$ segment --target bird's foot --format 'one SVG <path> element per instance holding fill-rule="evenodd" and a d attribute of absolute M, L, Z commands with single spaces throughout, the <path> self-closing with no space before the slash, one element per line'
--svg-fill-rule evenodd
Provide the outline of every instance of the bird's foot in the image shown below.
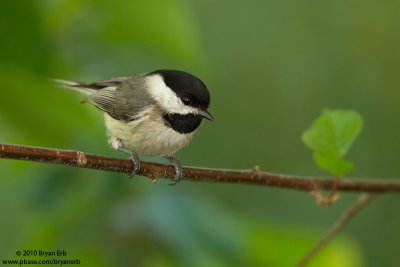
<path fill-rule="evenodd" d="M 131 161 L 133 162 L 134 166 L 133 172 L 130 174 L 129 175 L 129 179 L 130 179 L 136 175 L 139 171 L 141 167 L 141 163 L 139 158 L 137 154 L 138 153 L 132 152 L 134 151 L 129 151 Z"/>
<path fill-rule="evenodd" d="M 116 149 L 126 153 L 130 155 L 130 158 L 134 165 L 134 166 L 133 170 L 131 174 L 129 174 L 129 179 L 130 179 L 136 175 L 139 171 L 141 167 L 140 159 L 139 158 L 137 153 L 131 150 L 124 148 L 122 141 L 120 138 L 114 138 L 116 139 L 112 139 L 111 143 L 114 149 Z"/>
<path fill-rule="evenodd" d="M 176 185 L 182 178 L 183 176 L 183 172 L 182 167 L 179 161 L 179 160 L 172 156 L 171 156 L 164 157 L 169 160 L 169 165 L 173 166 L 175 170 L 175 176 L 171 183 L 168 185 L 172 186 Z"/>
<path fill-rule="evenodd" d="M 141 163 L 139 158 L 136 152 L 128 150 L 128 149 L 123 148 L 119 147 L 118 150 L 122 151 L 130 155 L 130 159 L 133 163 L 134 164 L 134 168 L 132 172 L 132 173 L 129 174 L 129 179 L 130 179 L 136 175 L 139 171 L 141 167 Z"/>

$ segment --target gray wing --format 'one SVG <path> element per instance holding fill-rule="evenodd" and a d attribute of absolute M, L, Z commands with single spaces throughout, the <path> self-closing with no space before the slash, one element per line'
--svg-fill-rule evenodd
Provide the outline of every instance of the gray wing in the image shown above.
<path fill-rule="evenodd" d="M 105 112 L 115 119 L 126 121 L 132 121 L 138 118 L 139 114 L 149 106 L 155 103 L 152 97 L 146 92 L 145 87 L 146 86 L 144 77 L 140 76 L 135 78 L 125 79 L 116 83 L 109 83 L 110 86 L 100 89 L 91 95 L 87 96 L 86 101 L 91 103 L 101 110 Z"/>

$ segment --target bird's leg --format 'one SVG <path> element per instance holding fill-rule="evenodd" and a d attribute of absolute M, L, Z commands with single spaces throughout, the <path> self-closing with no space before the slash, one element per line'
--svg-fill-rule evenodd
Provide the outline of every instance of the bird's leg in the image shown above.
<path fill-rule="evenodd" d="M 141 163 L 137 153 L 133 151 L 127 149 L 123 147 L 122 148 L 122 143 L 120 139 L 118 139 L 117 142 L 118 142 L 118 146 L 117 149 L 130 155 L 130 158 L 134 165 L 133 173 L 129 174 L 129 178 L 131 178 L 135 176 L 137 174 L 141 167 Z"/>
<path fill-rule="evenodd" d="M 171 186 L 173 186 L 175 185 L 181 180 L 183 176 L 183 172 L 182 167 L 179 161 L 179 160 L 172 156 L 166 156 L 165 158 L 169 160 L 169 164 L 175 168 L 175 173 L 176 171 L 175 177 L 172 183 L 168 184 Z"/>
<path fill-rule="evenodd" d="M 133 162 L 134 166 L 133 172 L 130 175 L 129 173 L 129 178 L 131 178 L 135 176 L 137 174 L 141 167 L 141 163 L 139 158 L 136 152 L 124 149 L 120 149 L 120 150 L 129 154 L 130 156 L 131 161 Z"/>

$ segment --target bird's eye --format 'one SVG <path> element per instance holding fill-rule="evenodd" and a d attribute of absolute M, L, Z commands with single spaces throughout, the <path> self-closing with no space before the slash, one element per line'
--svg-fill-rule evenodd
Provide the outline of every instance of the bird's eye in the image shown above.
<path fill-rule="evenodd" d="M 182 102 L 186 105 L 190 105 L 192 103 L 192 99 L 189 97 L 184 97 L 182 100 Z"/>

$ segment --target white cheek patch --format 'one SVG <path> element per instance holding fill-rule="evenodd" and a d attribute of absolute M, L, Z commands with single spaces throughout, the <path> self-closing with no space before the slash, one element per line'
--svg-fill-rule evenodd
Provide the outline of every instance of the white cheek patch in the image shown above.
<path fill-rule="evenodd" d="M 188 114 L 189 113 L 198 113 L 198 109 L 188 106 L 184 105 L 180 98 L 165 84 L 163 78 L 158 74 L 148 77 L 147 84 L 147 88 L 148 92 L 157 102 L 162 108 L 164 110 L 170 113 Z"/>

